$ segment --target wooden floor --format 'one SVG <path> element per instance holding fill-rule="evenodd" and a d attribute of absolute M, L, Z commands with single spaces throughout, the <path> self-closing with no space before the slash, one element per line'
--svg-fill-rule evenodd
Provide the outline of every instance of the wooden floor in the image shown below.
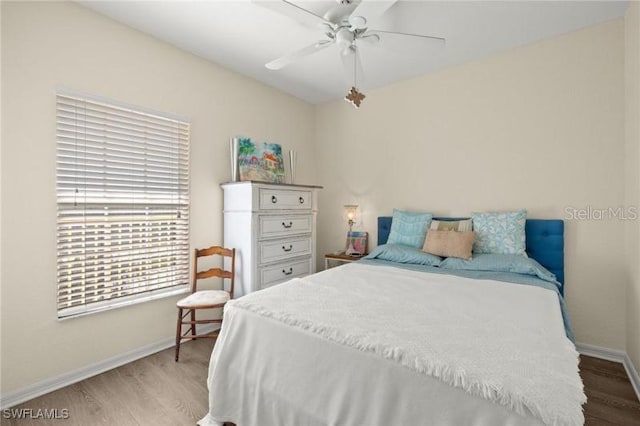
<path fill-rule="evenodd" d="M 631 426 L 640 425 L 640 404 L 624 368 L 621 364 L 590 357 L 581 356 L 580 371 L 588 401 L 584 408 L 586 420 L 585 424 L 589 426 L 609 426 L 613 425 L 624 426 Z"/>
<path fill-rule="evenodd" d="M 121 426 L 134 425 L 165 426 L 193 425 L 208 412 L 208 392 L 206 382 L 209 360 L 214 341 L 210 339 L 200 339 L 182 344 L 179 363 L 174 362 L 174 349 L 172 348 L 77 383 L 12 408 L 39 408 L 56 409 L 69 408 L 69 420 L 9 420 L 1 419 L 1 425 L 28 425 L 41 426 L 50 424 L 72 426 L 116 425 Z"/>
<path fill-rule="evenodd" d="M 87 426 L 100 425 L 172 425 L 193 425 L 207 413 L 207 393 L 206 380 L 209 358 L 213 344 L 209 338 L 185 343 L 181 350 L 180 363 L 174 363 L 172 348 L 48 394 L 12 408 L 50 409 L 69 409 L 69 420 L 8 420 L 0 417 L 1 425 L 34 425 L 39 426 L 51 424 Z M 586 426 L 640 426 L 640 405 L 622 365 L 589 357 L 582 357 L 581 372 L 588 400 L 585 408 Z"/>

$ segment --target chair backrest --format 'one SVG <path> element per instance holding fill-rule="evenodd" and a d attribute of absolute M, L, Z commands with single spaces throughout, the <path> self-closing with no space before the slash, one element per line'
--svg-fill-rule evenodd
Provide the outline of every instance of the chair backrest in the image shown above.
<path fill-rule="evenodd" d="M 191 289 L 192 293 L 197 290 L 197 280 L 215 277 L 223 278 L 223 290 L 224 288 L 224 280 L 229 278 L 230 282 L 228 292 L 230 293 L 230 297 L 233 298 L 234 292 L 235 270 L 235 248 L 230 249 L 219 246 L 214 246 L 204 249 L 194 249 L 194 271 Z M 231 271 L 220 268 L 212 268 L 202 271 L 198 271 L 198 259 L 210 256 L 216 256 L 216 255 L 230 258 Z"/>

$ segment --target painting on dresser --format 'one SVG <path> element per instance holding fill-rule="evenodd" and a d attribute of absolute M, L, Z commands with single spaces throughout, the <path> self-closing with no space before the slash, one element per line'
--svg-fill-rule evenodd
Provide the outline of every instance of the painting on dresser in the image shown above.
<path fill-rule="evenodd" d="M 241 181 L 256 181 L 276 183 L 284 183 L 285 179 L 284 164 L 281 145 L 269 142 L 255 143 L 249 138 L 240 138 L 238 149 L 238 166 Z"/>

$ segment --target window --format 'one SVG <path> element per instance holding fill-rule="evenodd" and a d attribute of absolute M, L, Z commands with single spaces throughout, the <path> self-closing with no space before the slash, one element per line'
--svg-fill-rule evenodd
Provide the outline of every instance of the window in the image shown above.
<path fill-rule="evenodd" d="M 57 305 L 59 318 L 110 308 L 185 290 L 189 275 L 189 124 L 181 120 L 83 96 L 58 93 L 57 98 Z"/>

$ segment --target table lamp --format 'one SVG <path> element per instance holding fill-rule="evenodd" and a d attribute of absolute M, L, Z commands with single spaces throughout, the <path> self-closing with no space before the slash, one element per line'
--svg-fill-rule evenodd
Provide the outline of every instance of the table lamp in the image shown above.
<path fill-rule="evenodd" d="M 349 232 L 347 236 L 348 244 L 345 254 L 349 255 L 360 254 L 354 249 L 353 244 L 353 240 L 351 239 L 349 234 L 352 232 L 352 228 L 356 220 L 357 215 L 357 211 L 358 205 L 345 205 L 345 214 L 349 228 Z"/>

